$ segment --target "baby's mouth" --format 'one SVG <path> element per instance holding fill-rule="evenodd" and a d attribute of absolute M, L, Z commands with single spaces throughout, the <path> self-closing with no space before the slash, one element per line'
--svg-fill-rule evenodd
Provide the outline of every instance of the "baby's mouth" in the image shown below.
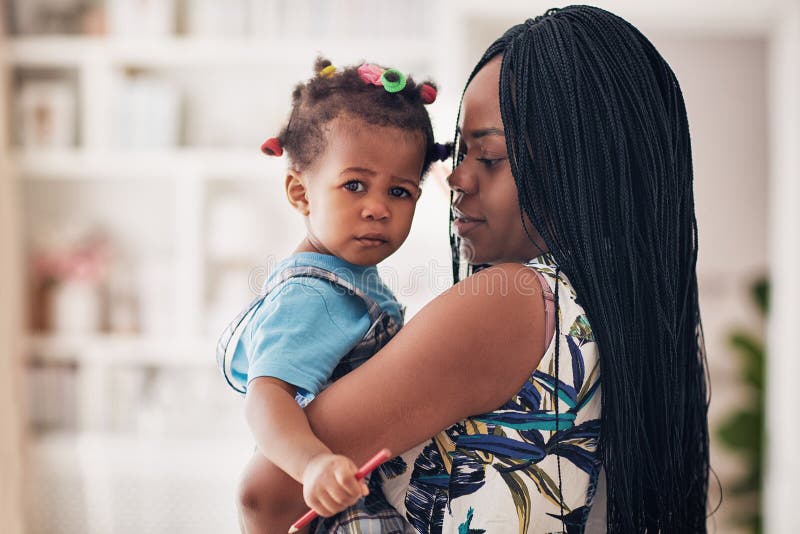
<path fill-rule="evenodd" d="M 371 233 L 369 234 L 363 234 L 354 238 L 363 245 L 370 247 L 376 247 L 384 245 L 390 241 L 383 234 Z"/>

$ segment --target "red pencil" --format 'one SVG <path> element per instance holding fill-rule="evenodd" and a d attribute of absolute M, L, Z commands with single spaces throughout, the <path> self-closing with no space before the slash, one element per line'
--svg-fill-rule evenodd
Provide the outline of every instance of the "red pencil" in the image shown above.
<path fill-rule="evenodd" d="M 384 448 L 362 466 L 360 468 L 355 475 L 357 480 L 361 480 L 383 463 L 392 457 L 389 449 Z M 313 510 L 309 510 L 292 525 L 287 533 L 292 534 L 297 532 L 302 528 L 311 523 L 319 515 Z"/>

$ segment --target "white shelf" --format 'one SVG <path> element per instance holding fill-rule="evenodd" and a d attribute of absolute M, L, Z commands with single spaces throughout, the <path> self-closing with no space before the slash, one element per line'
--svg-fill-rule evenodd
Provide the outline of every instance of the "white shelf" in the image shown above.
<path fill-rule="evenodd" d="M 50 37 L 22 37 L 10 39 L 5 58 L 10 64 L 28 67 L 77 67 L 88 62 L 104 61 L 114 65 L 146 67 L 239 66 L 244 67 L 307 64 L 321 51 L 330 57 L 344 61 L 355 61 L 365 58 L 353 56 L 354 51 L 368 51 L 370 56 L 388 63 L 406 64 L 410 62 L 429 61 L 431 45 L 423 40 L 395 39 L 378 40 L 374 39 L 332 40 L 321 39 L 317 41 L 284 39 L 276 40 L 250 39 L 213 39 L 186 37 L 174 37 L 159 39 L 123 39 L 119 38 L 54 36 Z"/>
<path fill-rule="evenodd" d="M 686 34 L 733 33 L 738 35 L 751 33 L 757 35 L 775 23 L 781 0 L 760 0 L 756 2 L 740 0 L 707 0 L 700 2 L 689 0 L 673 0 L 669 2 L 643 2 L 639 0 L 601 0 L 590 4 L 610 11 L 624 18 L 638 27 Z M 576 3 L 570 0 L 555 0 L 545 3 L 534 3 L 527 0 L 505 0 L 501 10 L 490 11 L 483 0 L 459 0 L 457 9 L 461 17 L 482 21 L 501 20 L 509 25 L 519 23 L 542 14 L 550 7 L 565 7 Z"/>
<path fill-rule="evenodd" d="M 10 38 L 7 42 L 3 59 L 12 65 L 27 66 L 33 67 L 37 66 L 56 67 L 74 67 L 85 61 L 89 54 L 95 55 L 101 52 L 104 39 L 85 37 L 26 37 Z"/>
<path fill-rule="evenodd" d="M 181 148 L 158 150 L 100 150 L 94 151 L 82 149 L 62 150 L 16 150 L 11 156 L 21 176 L 27 179 L 134 179 L 163 179 L 178 175 L 189 175 L 219 179 L 231 177 L 246 177 L 259 178 L 282 175 L 286 165 L 286 159 L 266 157 L 255 147 L 251 149 L 227 149 Z"/>
<path fill-rule="evenodd" d="M 117 473 L 127 472 L 134 475 L 157 476 L 162 470 L 179 471 L 189 476 L 224 474 L 235 479 L 239 470 L 248 459 L 253 449 L 252 439 L 245 432 L 240 434 L 217 436 L 210 435 L 199 440 L 196 436 L 156 436 L 102 432 L 76 432 L 35 435 L 33 456 L 47 458 L 56 462 L 74 462 L 76 455 L 92 458 L 108 458 L 112 456 L 119 461 L 108 462 Z M 197 469 L 198 464 L 204 466 L 202 471 Z M 208 462 L 208 458 L 214 458 L 216 462 Z"/>
<path fill-rule="evenodd" d="M 39 335 L 28 336 L 24 343 L 24 352 L 29 360 L 56 363 L 72 363 L 110 365 L 150 365 L 162 367 L 215 367 L 215 360 L 216 339 L 206 338 L 195 340 L 189 339 L 185 340 L 163 337 L 123 336 L 119 335 L 74 337 Z"/>

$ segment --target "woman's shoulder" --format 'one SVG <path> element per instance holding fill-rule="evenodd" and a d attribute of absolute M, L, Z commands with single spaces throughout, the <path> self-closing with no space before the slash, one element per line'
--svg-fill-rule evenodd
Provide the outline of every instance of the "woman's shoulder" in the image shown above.
<path fill-rule="evenodd" d="M 460 295 L 472 297 L 477 300 L 497 300 L 500 305 L 513 306 L 521 300 L 526 300 L 532 297 L 541 297 L 542 289 L 535 272 L 527 264 L 513 263 L 509 262 L 495 265 L 485 268 L 457 283 L 450 291 Z M 535 298 L 533 302 L 539 302 Z"/>
<path fill-rule="evenodd" d="M 505 329 L 539 330 L 539 322 L 544 330 L 544 310 L 542 296 L 542 287 L 535 272 L 522 263 L 502 263 L 485 268 L 460 281 L 438 297 L 442 306 L 449 309 L 453 316 L 466 321 L 472 318 L 480 320 L 487 328 L 495 326 Z"/>
<path fill-rule="evenodd" d="M 545 313 L 541 286 L 534 273 L 524 265 L 508 263 L 489 267 L 459 282 L 434 300 L 412 319 L 399 335 L 428 332 L 450 341 L 442 342 L 436 352 L 439 359 L 451 360 L 455 363 L 449 367 L 456 375 L 473 383 L 474 398 L 483 400 L 472 409 L 485 411 L 492 409 L 509 398 L 537 367 L 542 357 L 545 334 Z M 479 391 L 485 386 L 487 391 Z"/>

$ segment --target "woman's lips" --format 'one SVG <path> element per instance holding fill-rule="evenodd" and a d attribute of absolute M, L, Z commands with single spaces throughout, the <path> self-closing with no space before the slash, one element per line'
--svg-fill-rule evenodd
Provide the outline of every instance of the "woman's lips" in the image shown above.
<path fill-rule="evenodd" d="M 464 237 L 466 236 L 476 228 L 486 221 L 482 219 L 478 219 L 467 217 L 459 217 L 454 220 L 454 225 L 459 236 Z"/>

